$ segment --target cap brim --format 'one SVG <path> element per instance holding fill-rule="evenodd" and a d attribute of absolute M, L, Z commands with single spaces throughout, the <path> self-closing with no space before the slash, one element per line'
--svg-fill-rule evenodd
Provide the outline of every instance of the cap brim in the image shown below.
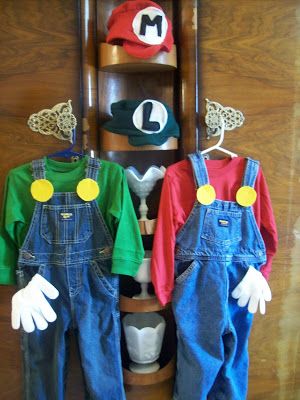
<path fill-rule="evenodd" d="M 142 45 L 128 41 L 124 40 L 123 43 L 123 47 L 126 52 L 132 56 L 139 58 L 142 58 L 147 59 L 152 57 L 156 55 L 164 46 L 160 45 L 152 45 L 148 46 Z"/>

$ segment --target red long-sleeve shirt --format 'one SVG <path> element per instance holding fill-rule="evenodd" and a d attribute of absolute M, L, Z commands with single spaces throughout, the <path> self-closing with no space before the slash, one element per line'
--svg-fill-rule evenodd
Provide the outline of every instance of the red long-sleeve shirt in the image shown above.
<path fill-rule="evenodd" d="M 151 266 L 152 281 L 159 301 L 164 305 L 170 301 L 174 284 L 174 262 L 176 235 L 187 219 L 192 209 L 196 199 L 196 191 L 191 162 L 186 159 L 168 167 L 164 179 L 161 195 L 159 210 L 153 246 Z M 267 280 L 271 270 L 272 260 L 277 248 L 277 232 L 269 192 L 265 178 L 260 167 L 255 185 L 255 189 L 257 193 L 257 199 L 253 206 L 254 215 L 264 241 L 267 253 L 267 263 L 260 269 L 263 275 Z M 205 160 L 207 167 L 210 183 L 215 188 L 217 200 L 234 201 L 237 190 L 241 187 L 247 160 L 241 156 L 234 158 L 226 158 L 222 160 Z"/>

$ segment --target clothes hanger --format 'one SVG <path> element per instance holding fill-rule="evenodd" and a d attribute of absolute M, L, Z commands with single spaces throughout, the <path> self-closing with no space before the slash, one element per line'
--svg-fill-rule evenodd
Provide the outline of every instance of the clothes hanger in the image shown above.
<path fill-rule="evenodd" d="M 233 158 L 238 156 L 237 154 L 230 151 L 220 146 L 222 143 L 224 139 L 225 131 L 225 123 L 223 119 L 223 118 L 220 117 L 221 121 L 220 128 L 221 128 L 220 137 L 219 141 L 214 145 L 202 151 L 201 152 L 202 155 L 204 155 L 214 150 L 218 150 L 223 152 L 229 155 Z"/>
<path fill-rule="evenodd" d="M 72 150 L 74 147 L 76 143 L 76 128 L 73 128 L 72 133 L 72 144 L 69 148 L 52 153 L 46 156 L 49 158 L 55 157 L 72 158 L 72 161 L 77 161 L 79 158 L 84 156 L 84 154 L 82 153 L 76 152 Z"/>

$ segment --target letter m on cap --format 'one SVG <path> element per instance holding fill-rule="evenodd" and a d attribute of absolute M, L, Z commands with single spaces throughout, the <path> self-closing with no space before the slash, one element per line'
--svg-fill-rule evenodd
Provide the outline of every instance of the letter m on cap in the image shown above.
<path fill-rule="evenodd" d="M 160 15 L 155 16 L 152 20 L 150 19 L 149 15 L 145 14 L 143 14 L 141 20 L 140 30 L 139 34 L 145 36 L 146 34 L 146 30 L 147 26 L 157 26 L 157 34 L 158 36 L 162 36 L 162 16 Z"/>

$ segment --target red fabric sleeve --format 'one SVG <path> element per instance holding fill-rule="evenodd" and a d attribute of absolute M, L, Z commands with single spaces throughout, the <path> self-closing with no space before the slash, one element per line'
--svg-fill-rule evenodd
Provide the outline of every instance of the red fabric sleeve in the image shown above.
<path fill-rule="evenodd" d="M 262 235 L 266 247 L 267 259 L 266 264 L 262 266 L 260 271 L 266 279 L 268 279 L 271 271 L 272 265 L 272 259 L 276 252 L 278 243 L 278 239 L 276 226 L 269 192 L 267 182 L 260 167 L 255 186 L 258 195 L 255 204 L 253 205 L 253 209 L 256 221 L 259 229 Z"/>
<path fill-rule="evenodd" d="M 164 305 L 171 301 L 171 295 L 174 285 L 174 263 L 175 241 L 175 229 L 173 219 L 173 204 L 172 199 L 171 188 L 167 169 L 164 179 L 161 193 L 159 209 L 155 233 L 151 261 L 151 274 L 152 282 L 154 286 L 156 294 L 161 304 Z"/>

